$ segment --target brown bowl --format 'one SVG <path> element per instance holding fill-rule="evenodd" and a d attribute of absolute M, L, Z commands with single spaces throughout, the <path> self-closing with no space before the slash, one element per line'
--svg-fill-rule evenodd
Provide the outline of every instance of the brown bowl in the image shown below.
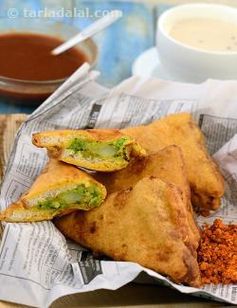
<path fill-rule="evenodd" d="M 21 80 L 0 76 L 0 96 L 4 97 L 10 103 L 32 106 L 38 105 L 41 103 L 59 87 L 69 76 L 62 79 L 42 81 Z M 50 20 L 38 19 L 31 19 L 17 18 L 15 19 L 11 19 L 9 24 L 9 19 L 0 19 L 0 34 L 17 33 L 41 34 L 54 37 L 64 41 L 67 40 L 79 32 L 78 28 L 62 23 Z M 92 39 L 88 39 L 74 47 L 77 48 L 85 54 L 89 64 L 93 67 L 97 60 L 98 50 L 96 45 Z"/>

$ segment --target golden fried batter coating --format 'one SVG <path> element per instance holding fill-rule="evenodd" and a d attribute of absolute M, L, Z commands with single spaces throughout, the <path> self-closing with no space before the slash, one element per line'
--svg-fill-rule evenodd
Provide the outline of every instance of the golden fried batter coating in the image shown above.
<path fill-rule="evenodd" d="M 32 139 L 33 144 L 39 147 L 47 148 L 49 155 L 61 161 L 74 165 L 92 170 L 111 172 L 117 170 L 119 170 L 126 167 L 133 156 L 143 156 L 147 153 L 141 147 L 132 137 L 122 134 L 119 130 L 113 129 L 95 129 L 91 130 L 64 130 L 46 131 L 33 134 Z"/>
<path fill-rule="evenodd" d="M 110 173 L 96 173 L 94 176 L 97 180 L 105 185 L 108 193 L 112 193 L 124 189 L 134 186 L 138 181 L 145 177 L 153 176 L 172 184 L 176 185 L 181 192 L 187 215 L 188 224 L 185 236 L 186 240 L 190 247 L 193 247 L 193 252 L 196 256 L 196 251 L 200 237 L 199 230 L 196 224 L 193 216 L 193 212 L 190 200 L 191 197 L 190 188 L 187 178 L 187 174 L 183 158 L 182 152 L 179 147 L 175 145 L 171 145 L 155 153 L 142 158 L 134 159 L 126 168 L 116 172 Z"/>
<path fill-rule="evenodd" d="M 27 222 L 49 220 L 58 215 L 61 215 L 69 213 L 76 209 L 81 209 L 88 210 L 100 205 L 106 197 L 106 188 L 100 183 L 99 183 L 89 175 L 75 167 L 55 160 L 50 160 L 48 164 L 41 174 L 36 179 L 31 188 L 27 192 L 22 195 L 18 201 L 12 204 L 4 211 L 0 213 L 0 220 L 12 222 Z"/>
<path fill-rule="evenodd" d="M 148 153 L 154 153 L 167 146 L 174 144 L 179 146 L 182 150 L 184 156 L 184 160 L 187 168 L 188 179 L 191 187 L 193 205 L 204 211 L 215 210 L 220 206 L 220 199 L 224 193 L 224 183 L 223 178 L 217 166 L 208 153 L 205 144 L 204 136 L 201 131 L 195 123 L 190 114 L 186 113 L 180 113 L 168 116 L 154 122 L 146 126 L 131 127 L 123 130 L 124 133 L 133 137 L 146 149 Z"/>
<path fill-rule="evenodd" d="M 179 190 L 174 185 L 166 183 L 154 177 L 141 179 L 133 188 L 120 191 L 111 194 L 100 207 L 87 212 L 79 211 L 60 218 L 56 219 L 55 224 L 63 234 L 95 252 L 100 254 L 109 256 L 115 260 L 136 262 L 144 266 L 169 277 L 175 282 L 197 287 L 200 286 L 200 274 L 196 258 L 192 254 L 190 250 L 184 243 L 183 239 L 185 228 L 182 227 L 186 224 L 186 213 L 181 194 Z"/>

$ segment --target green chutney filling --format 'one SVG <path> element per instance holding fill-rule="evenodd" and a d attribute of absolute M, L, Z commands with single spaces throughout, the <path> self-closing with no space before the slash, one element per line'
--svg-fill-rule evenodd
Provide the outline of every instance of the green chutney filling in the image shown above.
<path fill-rule="evenodd" d="M 83 208 L 90 208 L 94 207 L 99 206 L 102 201 L 102 197 L 101 193 L 99 189 L 96 185 L 92 185 L 88 187 L 87 188 L 84 184 L 80 184 L 74 188 L 58 194 L 57 196 L 53 197 L 49 197 L 43 201 L 38 202 L 37 207 L 37 208 L 44 209 L 61 209 L 69 207 L 73 205 L 74 207 L 77 206 Z"/>
<path fill-rule="evenodd" d="M 68 148 L 69 150 L 73 151 L 73 154 L 79 154 L 83 157 L 87 159 L 121 159 L 127 159 L 126 147 L 125 147 L 130 138 L 126 137 L 123 137 L 113 141 L 103 141 L 105 142 L 98 141 L 94 141 L 77 138 L 74 138 L 70 144 Z"/>

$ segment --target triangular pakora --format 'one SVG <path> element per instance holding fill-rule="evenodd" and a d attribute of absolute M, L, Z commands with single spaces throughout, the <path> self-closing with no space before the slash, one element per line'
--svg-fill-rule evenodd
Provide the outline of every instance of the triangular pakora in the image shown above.
<path fill-rule="evenodd" d="M 176 113 L 155 121 L 148 125 L 144 126 L 130 127 L 122 130 L 123 133 L 132 137 L 147 150 L 148 153 L 155 153 L 159 150 L 165 147 L 173 144 L 179 146 L 183 153 L 184 159 L 187 169 L 187 174 L 191 189 L 192 204 L 204 213 L 208 213 L 211 210 L 216 210 L 220 205 L 220 199 L 224 193 L 224 180 L 217 166 L 207 151 L 204 137 L 201 131 L 190 114 L 186 113 Z"/>
<path fill-rule="evenodd" d="M 55 160 L 50 160 L 47 166 L 43 171 L 36 179 L 32 186 L 26 193 L 22 195 L 18 201 L 12 204 L 4 211 L 0 212 L 0 220 L 14 222 L 26 222 L 48 220 L 56 216 L 65 214 L 77 209 L 89 210 L 100 205 L 106 197 L 106 190 L 104 186 L 96 181 L 91 176 L 75 167 Z"/>
<path fill-rule="evenodd" d="M 182 227 L 185 222 L 186 213 L 181 194 L 178 188 L 161 180 L 154 177 L 142 179 L 132 188 L 110 194 L 101 206 L 88 212 L 80 211 L 55 219 L 55 224 L 63 234 L 95 252 L 95 253 L 108 256 L 117 261 L 127 261 L 136 262 L 143 266 L 167 276 L 175 282 L 197 287 L 200 286 L 200 274 L 196 258 L 184 242 L 184 230 Z"/>
<path fill-rule="evenodd" d="M 172 145 L 163 149 L 156 153 L 148 155 L 146 157 L 134 159 L 126 168 L 113 173 L 97 173 L 94 175 L 95 179 L 105 185 L 108 193 L 112 193 L 124 189 L 134 186 L 138 181 L 145 177 L 153 176 L 167 182 L 175 185 L 180 191 L 183 199 L 184 209 L 186 212 L 186 224 L 182 227 L 185 227 L 185 243 L 193 248 L 193 252 L 196 256 L 196 251 L 200 237 L 199 230 L 195 222 L 191 202 L 191 196 L 190 187 L 187 178 L 187 173 L 181 149 L 178 146 Z"/>
<path fill-rule="evenodd" d="M 139 146 L 132 137 L 122 134 L 119 130 L 113 129 L 94 129 L 92 130 L 63 130 L 47 131 L 33 134 L 32 139 L 33 144 L 37 146 L 46 148 L 51 156 L 67 163 L 92 170 L 109 172 L 122 169 L 126 167 L 133 156 L 144 156 L 146 151 Z"/>

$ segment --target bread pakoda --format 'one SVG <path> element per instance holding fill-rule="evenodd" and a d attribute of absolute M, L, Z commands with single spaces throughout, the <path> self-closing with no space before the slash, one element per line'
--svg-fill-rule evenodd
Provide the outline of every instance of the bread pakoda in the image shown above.
<path fill-rule="evenodd" d="M 192 209 L 190 187 L 187 178 L 187 174 L 182 152 L 178 146 L 172 145 L 163 149 L 156 153 L 148 155 L 148 156 L 131 161 L 129 165 L 124 169 L 111 173 L 97 173 L 94 175 L 95 179 L 105 185 L 108 193 L 112 193 L 124 189 L 134 186 L 138 181 L 145 177 L 153 176 L 172 184 L 178 187 L 182 195 L 183 203 L 186 211 L 187 221 L 185 225 L 185 238 L 184 240 L 186 244 L 193 248 L 193 252 L 196 256 L 196 249 L 197 249 L 200 237 L 199 230 L 195 222 Z"/>
<path fill-rule="evenodd" d="M 55 224 L 63 234 L 96 253 L 108 256 L 115 260 L 136 262 L 143 266 L 153 270 L 169 277 L 175 282 L 197 287 L 200 286 L 200 274 L 196 258 L 192 254 L 190 250 L 185 244 L 183 240 L 183 231 L 182 227 L 185 222 L 186 214 L 185 209 L 180 191 L 174 185 L 166 183 L 154 177 L 142 179 L 132 188 L 110 194 L 101 206 L 88 212 L 80 211 L 55 219 Z"/>
<path fill-rule="evenodd" d="M 92 170 L 103 171 L 112 171 L 119 170 L 127 166 L 132 156 L 144 156 L 146 151 L 139 146 L 132 137 L 124 135 L 120 131 L 115 129 L 113 130 L 98 130 L 94 129 L 92 130 L 63 130 L 47 131 L 33 134 L 32 143 L 38 147 L 43 147 L 48 149 L 50 155 L 59 160 L 74 165 Z"/>
<path fill-rule="evenodd" d="M 190 114 L 186 113 L 180 113 L 168 116 L 156 121 L 146 126 L 131 127 L 122 130 L 124 134 L 129 135 L 134 138 L 146 149 L 148 153 L 154 153 L 167 146 L 174 144 L 179 146 L 183 153 L 185 162 L 187 169 L 188 178 L 191 188 L 192 204 L 202 211 L 216 210 L 220 205 L 220 199 L 224 193 L 224 180 L 217 166 L 208 153 L 205 144 L 204 136 L 199 128 L 195 123 Z"/>
<path fill-rule="evenodd" d="M 0 220 L 12 222 L 26 222 L 46 220 L 51 220 L 54 216 L 66 214 L 74 210 L 79 209 L 88 210 L 98 206 L 102 203 L 106 196 L 106 190 L 104 186 L 96 181 L 89 175 L 75 167 L 55 160 L 51 160 L 45 169 L 37 178 L 30 189 L 16 202 L 11 205 L 4 211 L 0 213 Z"/>

